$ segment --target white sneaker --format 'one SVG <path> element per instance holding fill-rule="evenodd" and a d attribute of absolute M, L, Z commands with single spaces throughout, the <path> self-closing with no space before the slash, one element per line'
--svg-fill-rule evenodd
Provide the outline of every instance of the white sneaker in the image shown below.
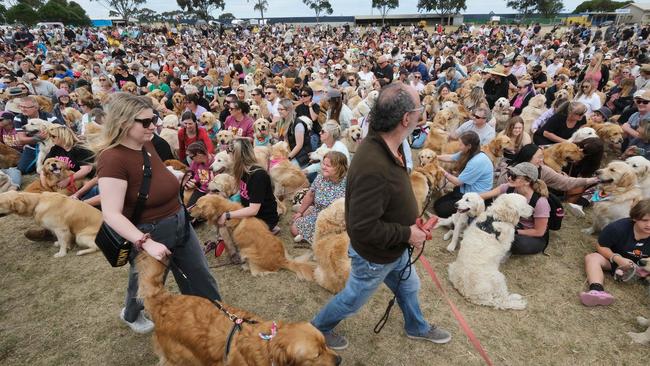
<path fill-rule="evenodd" d="M 585 215 L 585 213 L 582 206 L 576 204 L 570 203 L 568 203 L 567 208 L 569 212 L 571 212 L 574 216 L 579 217 L 584 217 Z"/>
<path fill-rule="evenodd" d="M 149 319 L 145 316 L 143 311 L 140 312 L 137 319 L 133 322 L 129 322 L 125 320 L 124 316 L 125 312 L 125 308 L 122 308 L 120 315 L 120 319 L 127 325 L 135 332 L 140 334 L 144 334 L 149 333 L 154 330 L 154 323 Z"/>
<path fill-rule="evenodd" d="M 299 243 L 303 241 L 303 236 L 300 234 L 296 235 L 293 239 L 293 240 L 295 243 Z"/>

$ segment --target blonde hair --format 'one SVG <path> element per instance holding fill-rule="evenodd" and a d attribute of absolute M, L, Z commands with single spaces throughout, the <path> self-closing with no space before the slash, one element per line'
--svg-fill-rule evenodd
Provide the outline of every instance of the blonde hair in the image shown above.
<path fill-rule="evenodd" d="M 60 146 L 67 150 L 72 149 L 75 145 L 79 143 L 79 139 L 77 138 L 75 134 L 69 127 L 62 125 L 52 125 L 48 130 L 48 134 L 53 138 L 58 138 L 62 142 L 63 146 Z"/>
<path fill-rule="evenodd" d="M 331 119 L 322 125 L 321 129 L 331 135 L 334 141 L 340 140 L 339 139 L 341 135 L 341 128 L 337 121 Z"/>
<path fill-rule="evenodd" d="M 547 197 L 549 196 L 549 192 L 546 183 L 541 179 L 537 179 L 536 181 L 532 182 L 531 186 L 533 190 L 534 191 L 540 195 L 540 196 Z"/>
<path fill-rule="evenodd" d="M 237 181 L 241 180 L 244 173 L 250 173 L 257 169 L 250 169 L 253 167 L 258 165 L 258 163 L 254 153 L 254 149 L 252 143 L 249 139 L 236 137 L 232 140 L 231 144 L 234 158 L 233 173 L 234 176 Z"/>
<path fill-rule="evenodd" d="M 295 109 L 294 111 L 293 102 L 289 99 L 285 98 L 280 100 L 279 105 L 280 106 L 286 109 L 288 114 L 286 119 L 282 118 L 278 120 L 276 128 L 278 132 L 278 135 L 283 136 L 286 134 L 287 130 L 296 118 Z"/>
<path fill-rule="evenodd" d="M 586 79 L 581 82 L 579 91 L 577 95 L 576 94 L 575 99 L 578 99 L 580 96 L 585 95 L 589 96 L 593 95 L 597 88 L 597 86 L 593 85 L 596 83 L 592 80 L 590 79 Z M 584 92 L 583 86 L 588 84 L 590 86 L 589 91 L 589 95 Z"/>
<path fill-rule="evenodd" d="M 346 176 L 348 169 L 348 161 L 345 155 L 341 152 L 332 150 L 326 153 L 322 160 L 329 159 L 331 166 L 334 168 L 335 172 L 334 176 L 332 178 L 335 182 L 339 182 Z"/>
<path fill-rule="evenodd" d="M 138 114 L 147 109 L 154 109 L 149 97 L 137 96 L 128 93 L 120 92 L 112 95 L 105 109 L 106 113 L 101 134 L 89 148 L 97 154 L 109 149 L 118 146 L 123 140 L 127 136 L 128 132 L 135 122 L 134 119 Z"/>
<path fill-rule="evenodd" d="M 603 54 L 600 52 L 598 52 L 594 54 L 593 59 L 596 60 L 595 65 L 591 66 L 591 64 L 590 63 L 587 67 L 586 72 L 592 72 L 596 71 L 596 72 L 601 70 L 603 58 Z"/>

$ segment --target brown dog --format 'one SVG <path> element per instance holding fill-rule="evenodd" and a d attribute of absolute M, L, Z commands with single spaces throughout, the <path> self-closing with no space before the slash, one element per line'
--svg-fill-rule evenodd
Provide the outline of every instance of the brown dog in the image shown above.
<path fill-rule="evenodd" d="M 308 187 L 309 183 L 304 173 L 300 168 L 293 164 L 288 159 L 289 150 L 287 142 L 279 142 L 271 146 L 269 169 L 269 173 L 274 184 L 274 195 L 281 201 L 287 198 L 292 198 L 300 188 Z"/>
<path fill-rule="evenodd" d="M 339 198 L 326 208 L 319 213 L 317 219 L 315 226 L 314 241 L 312 248 L 317 265 L 314 271 L 314 279 L 321 286 L 331 292 L 336 293 L 343 289 L 348 278 L 351 266 L 351 262 L 348 256 L 348 248 L 349 238 L 346 231 L 344 212 L 344 198 Z"/>
<path fill-rule="evenodd" d="M 499 134 L 486 145 L 481 146 L 481 151 L 485 153 L 489 157 L 492 162 L 493 166 L 497 166 L 499 159 L 503 157 L 504 150 L 510 142 L 510 139 L 507 135 Z"/>
<path fill-rule="evenodd" d="M 235 245 L 240 251 L 240 258 L 246 262 L 253 276 L 275 272 L 281 269 L 287 269 L 293 272 L 301 279 L 313 280 L 313 274 L 314 264 L 298 262 L 287 257 L 281 240 L 270 231 L 264 221 L 254 217 L 249 217 L 241 219 L 233 219 L 226 221 L 226 226 L 230 232 L 234 243 L 226 243 L 230 254 L 234 253 Z M 193 217 L 205 219 L 215 226 L 220 216 L 226 212 L 239 210 L 242 206 L 219 195 L 210 194 L 200 198 L 190 212 Z"/>
<path fill-rule="evenodd" d="M 557 143 L 549 147 L 544 150 L 544 164 L 559 173 L 562 173 L 562 168 L 571 162 L 577 162 L 583 159 L 584 154 L 580 148 L 576 144 L 569 142 L 563 142 L 561 143 Z"/>
<path fill-rule="evenodd" d="M 323 335 L 308 322 L 291 323 L 267 321 L 253 314 L 219 302 L 222 311 L 210 300 L 196 296 L 177 295 L 169 293 L 164 287 L 163 282 L 167 267 L 144 252 L 137 257 L 137 265 L 139 276 L 139 296 L 143 298 L 145 307 L 155 324 L 155 329 L 153 337 L 154 349 L 160 360 L 159 365 L 257 365 L 261 366 L 276 365 L 339 365 L 342 359 L 327 347 Z M 236 319 L 247 319 L 241 325 L 241 330 L 233 334 L 231 340 L 229 335 Z M 261 336 L 270 337 L 267 341 Z"/>
<path fill-rule="evenodd" d="M 57 192 L 68 196 L 73 194 L 84 184 L 84 180 L 75 180 L 70 178 L 74 173 L 64 162 L 55 158 L 49 158 L 44 161 L 42 173 L 43 173 L 45 177 L 44 181 L 45 185 L 42 185 L 40 179 L 36 179 L 25 188 L 25 192 L 37 193 L 46 192 Z M 56 184 L 60 181 L 65 179 L 69 179 L 67 187 L 61 188 Z"/>
<path fill-rule="evenodd" d="M 424 206 L 428 204 L 427 199 L 429 195 L 429 201 L 432 201 L 432 195 L 440 191 L 445 182 L 444 172 L 438 164 L 437 159 L 434 159 L 426 165 L 414 168 L 410 176 L 411 185 L 415 196 L 418 207 L 418 214 L 427 208 Z"/>
<path fill-rule="evenodd" d="M 12 167 L 16 167 L 20 159 L 20 153 L 16 150 L 0 142 L 0 169 L 4 169 Z"/>

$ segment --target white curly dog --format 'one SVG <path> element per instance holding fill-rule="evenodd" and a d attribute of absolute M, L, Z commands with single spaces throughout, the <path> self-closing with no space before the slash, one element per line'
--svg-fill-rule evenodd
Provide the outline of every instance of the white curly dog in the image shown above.
<path fill-rule="evenodd" d="M 485 211 L 485 205 L 483 200 L 478 193 L 473 192 L 469 192 L 464 194 L 462 198 L 454 204 L 458 211 L 448 218 L 439 220 L 435 228 L 444 227 L 454 227 L 444 234 L 443 240 L 448 240 L 451 236 L 451 241 L 446 249 L 450 252 L 454 252 L 461 238 L 463 233 L 473 220 Z"/>

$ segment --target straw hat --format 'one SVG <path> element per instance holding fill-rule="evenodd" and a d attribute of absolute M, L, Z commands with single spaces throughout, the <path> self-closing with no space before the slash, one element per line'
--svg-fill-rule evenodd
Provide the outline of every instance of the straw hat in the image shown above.
<path fill-rule="evenodd" d="M 322 81 L 323 80 L 318 79 L 308 82 L 309 87 L 315 92 L 318 91 L 323 91 L 324 89 L 324 85 Z"/>
<path fill-rule="evenodd" d="M 506 76 L 505 71 L 503 65 L 499 64 L 498 64 L 493 68 L 491 68 L 487 70 L 488 73 L 505 77 Z"/>

